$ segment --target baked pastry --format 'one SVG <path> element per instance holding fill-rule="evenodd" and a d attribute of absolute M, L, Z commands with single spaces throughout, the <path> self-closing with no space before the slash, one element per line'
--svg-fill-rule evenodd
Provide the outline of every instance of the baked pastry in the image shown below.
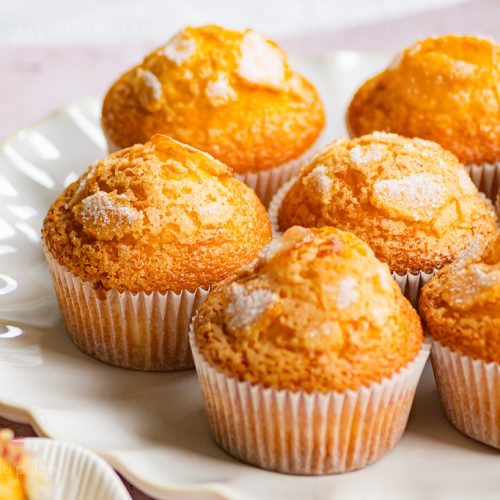
<path fill-rule="evenodd" d="M 344 472 L 366 466 L 378 459 L 398 442 L 404 430 L 418 380 L 429 350 L 422 347 L 423 334 L 419 318 L 392 278 L 388 266 L 377 260 L 369 246 L 352 234 L 329 227 L 309 229 L 296 226 L 289 229 L 265 248 L 254 267 L 215 287 L 197 313 L 190 338 L 208 420 L 216 441 L 231 454 L 244 461 L 268 469 L 300 474 L 320 474 Z M 261 422 L 266 422 L 266 432 L 262 432 Z"/>
<path fill-rule="evenodd" d="M 449 420 L 461 431 L 473 438 L 500 449 L 500 233 L 485 246 L 476 241 L 453 263 L 436 274 L 423 289 L 420 301 L 420 310 L 433 340 L 432 361 L 437 385 L 444 410 Z"/>
<path fill-rule="evenodd" d="M 44 248 L 53 275 L 60 308 L 70 336 L 82 350 L 103 361 L 125 367 L 149 370 L 179 369 L 193 366 L 187 338 L 190 317 L 212 284 L 231 275 L 240 267 L 253 261 L 271 237 L 270 225 L 265 209 L 252 190 L 233 177 L 227 167 L 207 154 L 161 135 L 154 135 L 150 142 L 123 150 L 93 164 L 79 180 L 67 187 L 50 208 L 42 230 Z"/>
<path fill-rule="evenodd" d="M 196 28 L 188 27 L 179 32 L 164 46 L 146 56 L 142 63 L 128 71 L 112 85 L 105 97 L 102 112 L 102 124 L 111 151 L 147 141 L 154 133 L 161 133 L 209 153 L 226 164 L 256 191 L 266 204 L 276 189 L 297 171 L 301 158 L 309 152 L 323 128 L 325 119 L 323 105 L 315 87 L 301 75 L 289 67 L 286 55 L 274 42 L 251 30 L 238 32 L 211 25 Z"/>
<path fill-rule="evenodd" d="M 5 500 L 49 500 L 53 491 L 49 480 L 41 475 L 33 457 L 23 447 L 22 443 L 13 441 L 14 435 L 12 431 L 4 428 L 0 430 L 0 499 Z"/>
<path fill-rule="evenodd" d="M 461 165 L 455 157 L 435 143 L 418 139 L 408 139 L 394 134 L 376 133 L 349 141 L 341 139 L 332 143 L 303 168 L 297 180 L 277 195 L 270 213 L 279 231 L 295 225 L 310 227 L 334 226 L 354 233 L 370 245 L 379 259 L 388 263 L 392 271 L 406 283 L 408 274 L 417 275 L 422 272 L 428 274 L 452 261 L 477 237 L 484 237 L 496 233 L 496 219 L 491 204 L 482 198 Z M 423 280 L 416 280 L 417 286 Z"/>
<path fill-rule="evenodd" d="M 398 55 L 386 70 L 364 83 L 354 96 L 347 113 L 347 124 L 353 137 L 376 131 L 388 131 L 411 137 L 419 137 L 437 142 L 456 155 L 461 162 L 471 169 L 472 176 L 477 187 L 493 199 L 499 187 L 500 172 L 498 165 L 500 158 L 500 102 L 498 91 L 500 84 L 500 46 L 487 38 L 468 36 L 449 35 L 420 41 Z"/>

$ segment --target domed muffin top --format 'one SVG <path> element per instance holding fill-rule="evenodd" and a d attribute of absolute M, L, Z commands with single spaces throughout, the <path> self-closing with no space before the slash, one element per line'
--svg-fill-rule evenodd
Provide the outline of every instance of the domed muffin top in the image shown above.
<path fill-rule="evenodd" d="M 194 326 L 196 345 L 207 361 L 216 368 L 240 380 L 280 389 L 327 392 L 354 389 L 391 376 L 414 358 L 421 346 L 423 336 L 419 318 L 414 310 L 402 295 L 387 266 L 377 260 L 369 247 L 352 234 L 328 227 L 317 229 L 293 227 L 269 244 L 263 251 L 253 270 L 247 270 L 232 281 L 227 281 L 214 288 L 199 310 Z"/>
<path fill-rule="evenodd" d="M 498 90 L 500 86 L 500 46 L 489 39 L 469 36 L 449 35 L 420 41 L 397 56 L 387 69 L 367 82 L 358 90 L 351 103 L 347 115 L 347 122 L 352 134 L 356 136 L 379 130 L 394 132 L 410 137 L 419 137 L 435 141 L 453 153 L 466 165 L 500 161 L 500 100 Z"/>
<path fill-rule="evenodd" d="M 332 143 L 303 168 L 300 175 L 286 194 L 278 212 L 279 228 L 283 230 L 293 225 L 301 225 L 307 227 L 332 226 L 351 231 L 370 245 L 379 259 L 388 263 L 392 270 L 400 274 L 422 271 L 429 272 L 450 262 L 477 236 L 492 234 L 496 231 L 496 220 L 491 204 L 482 198 L 463 167 L 454 156 L 435 143 L 418 139 L 409 139 L 393 134 L 376 132 L 350 141 L 341 139 Z"/>
<path fill-rule="evenodd" d="M 446 346 L 463 354 L 486 361 L 500 363 L 500 232 L 486 246 L 477 240 L 452 264 L 447 266 L 438 273 L 424 286 L 420 300 L 420 310 L 432 336 Z"/>
<path fill-rule="evenodd" d="M 123 150 L 93 164 L 79 180 L 66 188 L 49 210 L 42 232 L 45 246 L 59 263 L 84 280 L 93 282 L 95 287 L 136 292 L 193 290 L 200 286 L 207 286 L 227 277 L 241 266 L 253 261 L 271 237 L 270 224 L 264 208 L 253 191 L 233 177 L 227 167 L 207 154 L 186 146 L 165 136 L 155 135 L 150 142 Z"/>
<path fill-rule="evenodd" d="M 285 53 L 273 42 L 251 30 L 241 32 L 224 29 L 216 26 L 205 26 L 197 28 L 186 27 L 165 45 L 147 56 L 141 64 L 127 72 L 115 82 L 105 97 L 102 114 L 103 129 L 119 148 L 146 141 L 155 133 L 164 133 L 180 141 L 206 151 L 241 173 L 273 167 L 298 157 L 314 143 L 324 125 L 324 112 L 322 103 L 313 85 L 289 67 Z"/>

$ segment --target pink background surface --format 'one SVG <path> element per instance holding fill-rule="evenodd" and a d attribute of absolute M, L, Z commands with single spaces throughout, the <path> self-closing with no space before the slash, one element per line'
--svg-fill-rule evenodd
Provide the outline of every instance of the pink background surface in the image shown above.
<path fill-rule="evenodd" d="M 144 54 L 153 48 L 155 44 L 129 45 L 120 44 L 119 46 L 21 47 L 0 50 L 0 66 L 2 73 L 0 80 L 0 140 L 56 109 L 88 95 L 102 95 L 113 80 L 123 71 L 140 61 Z M 283 40 L 283 45 L 290 50 L 306 52 L 329 49 L 345 49 L 396 52 L 418 39 L 431 35 L 453 32 L 486 34 L 500 40 L 500 2 L 493 0 L 482 0 L 462 4 L 425 13 L 416 14 L 409 17 L 365 26 L 303 36 L 299 39 Z M 12 427 L 17 436 L 36 436 L 31 426 L 16 423 L 0 418 L 0 427 Z M 127 484 L 133 498 L 139 500 L 150 498 Z"/>
<path fill-rule="evenodd" d="M 114 79 L 125 70 L 139 62 L 146 53 L 162 43 L 125 44 L 100 46 L 19 47 L 8 49 L 0 48 L 0 67 L 2 71 L 0 82 L 0 140 L 5 139 L 8 135 L 40 118 L 53 110 L 89 95 L 103 95 Z M 500 40 L 500 2 L 496 0 L 480 0 L 388 21 L 329 32 L 317 32 L 295 39 L 283 40 L 283 45 L 290 51 L 311 52 L 328 49 L 344 49 L 395 52 L 421 38 L 431 35 L 453 32 L 486 34 Z"/>

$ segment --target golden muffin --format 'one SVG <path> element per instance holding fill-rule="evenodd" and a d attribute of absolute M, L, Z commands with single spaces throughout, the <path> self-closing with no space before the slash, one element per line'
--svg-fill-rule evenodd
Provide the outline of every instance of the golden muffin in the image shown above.
<path fill-rule="evenodd" d="M 261 191 L 261 195 L 272 196 L 265 191 L 276 187 L 266 185 L 282 181 L 281 177 L 290 178 L 297 169 L 296 160 L 306 153 L 315 142 L 323 128 L 325 119 L 323 105 L 314 86 L 302 76 L 289 67 L 286 55 L 278 45 L 252 30 L 234 31 L 211 25 L 196 28 L 188 27 L 179 32 L 164 46 L 146 56 L 142 63 L 122 75 L 112 86 L 105 97 L 102 112 L 102 127 L 109 140 L 111 150 L 147 141 L 154 133 L 162 133 L 207 152 L 231 167 L 234 171 L 253 183 L 252 187 Z M 266 183 L 251 174 L 266 173 Z M 273 173 L 272 179 L 267 178 L 274 167 L 281 167 Z M 286 168 L 291 161 L 294 169 Z"/>
<path fill-rule="evenodd" d="M 411 137 L 419 137 L 437 142 L 456 155 L 464 165 L 494 164 L 500 160 L 500 102 L 498 91 L 500 84 L 500 46 L 489 39 L 470 36 L 447 35 L 442 37 L 430 38 L 418 42 L 398 55 L 386 70 L 364 83 L 354 96 L 347 113 L 347 124 L 353 137 L 376 131 L 388 131 Z M 476 172 L 475 181 L 491 198 L 497 192 L 499 172 L 483 172 L 483 176 Z"/>
<path fill-rule="evenodd" d="M 434 341 L 433 348 L 433 365 L 437 383 L 444 409 L 451 422 L 463 432 L 475 439 L 500 448 L 500 232 L 486 246 L 477 241 L 453 263 L 436 274 L 423 289 L 420 301 L 420 312 Z"/>
<path fill-rule="evenodd" d="M 232 176 L 227 167 L 207 154 L 161 135 L 155 135 L 150 142 L 123 150 L 93 164 L 80 180 L 68 186 L 51 207 L 44 222 L 42 233 L 45 250 L 55 279 L 59 302 L 70 335 L 83 350 L 107 362 L 137 368 L 166 369 L 170 365 L 179 367 L 191 364 L 187 340 L 187 329 L 190 316 L 211 285 L 227 277 L 240 267 L 254 260 L 271 236 L 270 224 L 264 208 L 253 191 Z M 86 306 L 89 293 L 93 297 L 95 310 Z M 101 319 L 94 317 L 98 309 Z"/>
<path fill-rule="evenodd" d="M 496 232 L 496 218 L 491 204 L 480 195 L 456 157 L 433 142 L 405 138 L 394 134 L 375 133 L 352 140 L 339 140 L 332 143 L 303 168 L 300 175 L 285 194 L 277 213 L 279 231 L 298 224 L 308 227 L 333 226 L 352 232 L 369 244 L 379 259 L 388 263 L 392 271 L 400 275 L 423 272 L 428 273 L 449 263 L 477 237 L 486 237 Z"/>
<path fill-rule="evenodd" d="M 13 441 L 14 435 L 10 429 L 0 429 L 0 499 L 5 500 L 48 500 L 53 497 L 50 495 L 52 489 L 48 480 L 41 476 L 32 457 L 24 449 L 21 443 Z"/>
<path fill-rule="evenodd" d="M 352 234 L 329 227 L 309 229 L 296 226 L 289 229 L 266 247 L 253 267 L 216 286 L 199 309 L 193 325 L 191 341 L 209 422 L 217 442 L 230 453 L 245 461 L 262 467 L 291 473 L 316 474 L 343 472 L 361 467 L 376 460 L 397 443 L 404 429 L 418 379 L 427 355 L 422 349 L 423 333 L 418 315 L 402 295 L 387 266 L 376 259 L 369 246 Z M 377 407 L 370 406 L 375 398 L 401 390 L 400 394 Z M 260 422 L 267 422 L 269 437 L 263 437 L 259 430 Z M 352 405 L 350 410 L 342 406 L 348 398 Z M 275 442 L 281 434 L 287 442 Z M 310 461 L 301 461 L 304 456 L 315 457 Z M 341 436 L 338 441 L 329 439 L 334 435 Z M 380 440 L 381 429 L 388 435 Z M 324 429 L 331 429 L 331 434 L 323 435 Z M 344 440 L 352 445 L 344 448 Z"/>

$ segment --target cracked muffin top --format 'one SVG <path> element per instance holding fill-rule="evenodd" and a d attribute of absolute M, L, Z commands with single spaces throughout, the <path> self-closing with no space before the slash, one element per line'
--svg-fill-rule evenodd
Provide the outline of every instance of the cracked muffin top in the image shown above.
<path fill-rule="evenodd" d="M 422 40 L 399 54 L 385 71 L 367 81 L 356 93 L 347 111 L 347 124 L 353 137 L 379 130 L 398 133 L 410 137 L 419 137 L 435 141 L 456 155 L 464 165 L 488 163 L 493 163 L 500 160 L 500 46 L 489 39 L 470 36 L 450 35 Z"/>
<path fill-rule="evenodd" d="M 309 229 L 296 226 L 291 228 L 265 248 L 252 269 L 248 269 L 232 280 L 227 280 L 214 288 L 200 308 L 194 324 L 194 335 L 197 348 L 212 366 L 237 379 L 278 389 L 327 392 L 358 388 L 391 376 L 413 359 L 421 347 L 423 336 L 419 318 L 394 281 L 387 265 L 377 260 L 369 246 L 352 234 L 329 227 Z"/>
<path fill-rule="evenodd" d="M 286 55 L 276 43 L 251 30 L 240 32 L 211 25 L 194 28 L 189 26 L 177 34 L 164 46 L 145 57 L 142 63 L 122 75 L 112 86 L 105 97 L 102 113 L 102 126 L 110 141 L 118 149 L 147 141 L 155 133 L 162 133 L 209 153 L 240 173 L 255 172 L 282 164 L 301 156 L 315 141 L 323 128 L 325 119 L 323 105 L 314 86 L 302 76 L 289 67 Z"/>
<path fill-rule="evenodd" d="M 399 274 L 433 271 L 454 260 L 475 238 L 488 236 L 496 232 L 496 218 L 491 204 L 480 195 L 463 167 L 454 156 L 435 143 L 418 139 L 409 139 L 393 134 L 376 132 L 350 141 L 341 139 L 332 143 L 304 167 L 296 181 L 287 192 L 278 211 L 278 222 L 280 231 L 297 224 L 307 227 L 334 226 L 347 231 L 351 231 L 370 245 L 379 259 L 388 263 L 391 269 Z"/>
<path fill-rule="evenodd" d="M 420 300 L 420 311 L 432 337 L 439 341 L 445 346 L 460 353 L 489 362 L 500 363 L 500 232 L 485 245 L 478 241 L 474 242 L 454 263 L 444 268 L 432 278 L 423 288 Z"/>
<path fill-rule="evenodd" d="M 68 186 L 52 205 L 45 219 L 42 234 L 45 247 L 59 263 L 85 281 L 90 281 L 97 288 L 137 292 L 193 290 L 200 286 L 207 286 L 227 277 L 240 267 L 254 260 L 271 238 L 270 223 L 264 208 L 253 191 L 233 177 L 226 166 L 209 155 L 164 136 L 156 134 L 150 142 L 120 151 L 92 165 L 78 181 Z"/>

